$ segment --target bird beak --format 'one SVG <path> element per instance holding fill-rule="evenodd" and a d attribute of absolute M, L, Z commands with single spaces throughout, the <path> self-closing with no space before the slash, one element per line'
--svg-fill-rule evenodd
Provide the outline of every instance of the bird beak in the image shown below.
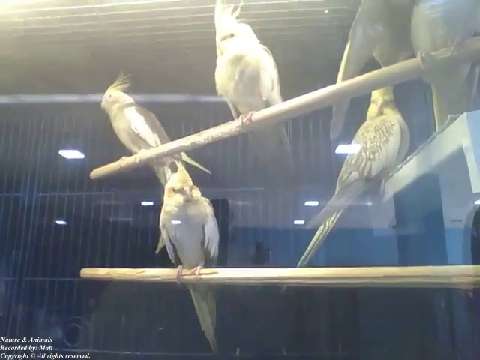
<path fill-rule="evenodd" d="M 185 187 L 183 188 L 184 194 L 185 194 L 187 198 L 191 198 L 192 196 L 192 194 L 191 187 L 187 186 L 189 187 Z"/>

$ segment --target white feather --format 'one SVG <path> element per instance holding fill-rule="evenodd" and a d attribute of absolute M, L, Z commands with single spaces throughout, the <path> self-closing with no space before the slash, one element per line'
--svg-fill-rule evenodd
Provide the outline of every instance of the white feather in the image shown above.
<path fill-rule="evenodd" d="M 125 110 L 125 114 L 130 123 L 132 130 L 152 147 L 156 147 L 161 145 L 161 142 L 158 136 L 152 130 L 148 125 L 143 116 L 136 111 L 135 107 L 130 107 Z"/>

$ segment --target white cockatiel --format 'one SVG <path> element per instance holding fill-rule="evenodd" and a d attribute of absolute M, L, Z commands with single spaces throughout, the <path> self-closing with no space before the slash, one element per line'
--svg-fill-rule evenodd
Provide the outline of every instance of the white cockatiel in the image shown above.
<path fill-rule="evenodd" d="M 129 86 L 128 78 L 124 75 L 120 75 L 115 82 L 108 87 L 102 99 L 101 106 L 108 115 L 115 133 L 124 146 L 134 154 L 150 148 L 157 147 L 170 141 L 170 140 L 163 127 L 154 114 L 140 105 L 137 105 L 133 98 L 125 93 Z M 151 165 L 163 186 L 169 178 L 171 172 L 168 165 L 173 159 L 168 159 L 152 160 Z M 182 152 L 178 158 L 208 173 L 211 172 L 183 153 Z"/>
<path fill-rule="evenodd" d="M 211 203 L 207 198 L 203 197 L 199 189 L 194 184 L 186 169 L 182 166 L 180 162 L 176 162 L 178 170 L 172 174 L 165 187 L 162 210 L 160 216 L 160 238 L 156 250 L 157 254 L 165 245 L 169 256 L 174 264 L 179 266 L 179 275 L 183 267 L 197 271 L 202 267 L 215 265 L 219 246 L 219 233 L 217 223 Z M 216 306 L 214 293 L 212 289 L 205 285 L 188 285 L 196 312 L 202 329 L 213 351 L 217 350 L 215 334 L 216 320 Z"/>
<path fill-rule="evenodd" d="M 298 263 L 298 267 L 306 266 L 319 247 L 333 228 L 344 210 L 357 199 L 371 189 L 372 185 L 381 185 L 384 177 L 405 158 L 409 147 L 409 133 L 408 128 L 401 114 L 396 107 L 392 88 L 388 87 L 372 92 L 370 106 L 367 114 L 367 118 L 357 132 L 352 143 L 359 146 L 358 152 L 348 155 L 343 165 L 338 178 L 335 193 L 322 211 L 307 224 L 312 227 L 320 225 L 310 244 Z"/>
<path fill-rule="evenodd" d="M 454 116 L 470 110 L 472 96 L 477 85 L 471 72 L 476 70 L 469 64 L 451 63 L 437 59 L 430 53 L 447 48 L 453 53 L 456 47 L 476 33 L 480 31 L 480 0 L 416 0 L 412 15 L 411 34 L 412 44 L 416 52 L 425 64 L 427 71 L 425 79 L 432 86 L 433 103 L 436 126 L 437 131 L 447 122 L 450 116 Z"/>
<path fill-rule="evenodd" d="M 342 59 L 337 79 L 337 83 L 350 79 L 360 74 L 362 70 L 373 57 L 382 67 L 388 66 L 411 57 L 413 53 L 410 36 L 410 30 L 411 14 L 415 0 L 362 0 L 350 30 L 347 44 Z M 345 122 L 350 99 L 334 104 L 331 126 L 331 138 L 334 142 L 340 135 Z"/>
<path fill-rule="evenodd" d="M 214 15 L 216 34 L 217 58 L 215 77 L 217 93 L 225 98 L 234 118 L 240 117 L 245 123 L 251 120 L 252 113 L 281 102 L 280 83 L 277 67 L 274 59 L 268 48 L 261 44 L 251 27 L 247 24 L 237 20 L 240 11 L 240 7 L 235 11 L 233 6 L 224 4 L 223 0 L 217 0 Z M 264 128 L 256 129 L 248 134 L 254 153 L 263 165 L 272 164 L 281 174 L 287 171 L 291 174 L 293 167 L 293 161 L 290 144 L 284 125 L 275 125 Z"/>

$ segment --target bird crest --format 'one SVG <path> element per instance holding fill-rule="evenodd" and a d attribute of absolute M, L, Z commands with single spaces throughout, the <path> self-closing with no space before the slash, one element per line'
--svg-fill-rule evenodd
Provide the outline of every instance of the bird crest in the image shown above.
<path fill-rule="evenodd" d="M 129 76 L 123 73 L 120 73 L 120 74 L 114 82 L 107 88 L 107 92 L 111 91 L 115 91 L 124 92 L 128 89 L 130 85 Z"/>
<path fill-rule="evenodd" d="M 227 28 L 233 23 L 238 23 L 237 19 L 240 13 L 241 9 L 243 5 L 243 0 L 241 1 L 239 5 L 235 5 L 225 4 L 224 0 L 217 0 L 215 7 L 214 18 L 215 26 L 218 33 L 223 28 Z"/>
<path fill-rule="evenodd" d="M 179 183 L 180 184 L 187 185 L 185 184 L 192 185 L 193 185 L 193 182 L 189 174 L 183 165 L 179 164 L 181 165 L 178 165 L 178 169 L 176 175 L 178 184 Z"/>

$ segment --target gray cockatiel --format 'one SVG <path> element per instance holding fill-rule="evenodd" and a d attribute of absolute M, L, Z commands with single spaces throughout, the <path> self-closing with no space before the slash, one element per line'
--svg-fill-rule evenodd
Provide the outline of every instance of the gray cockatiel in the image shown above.
<path fill-rule="evenodd" d="M 218 252 L 219 240 L 219 235 L 217 223 L 211 203 L 207 198 L 203 197 L 199 189 L 194 184 L 191 178 L 183 166 L 177 161 L 178 171 L 172 174 L 165 187 L 162 210 L 160 216 L 160 237 L 156 252 L 157 254 L 165 245 L 171 262 L 179 266 L 179 274 L 182 267 L 197 270 L 204 266 L 210 266 L 215 264 Z M 205 285 L 188 285 L 201 327 L 213 351 L 217 350 L 215 335 L 216 317 L 216 307 L 214 293 L 212 289 Z"/>
<path fill-rule="evenodd" d="M 120 75 L 116 81 L 108 87 L 102 99 L 101 106 L 109 116 L 114 131 L 119 139 L 126 148 L 134 154 L 150 148 L 157 147 L 170 141 L 170 140 L 163 127 L 154 114 L 136 103 L 133 98 L 123 92 L 128 89 L 129 83 L 126 76 Z M 173 159 L 166 159 L 152 160 L 151 165 L 162 185 L 164 185 L 168 179 L 170 172 L 168 165 Z M 211 172 L 183 153 L 182 152 L 178 158 L 208 173 Z"/>
<path fill-rule="evenodd" d="M 336 189 L 333 196 L 322 211 L 309 222 L 309 226 L 320 226 L 297 265 L 299 267 L 306 266 L 311 258 L 333 228 L 345 209 L 374 185 L 381 185 L 383 177 L 402 161 L 406 156 L 409 146 L 409 130 L 401 114 L 395 106 L 392 87 L 388 87 L 372 92 L 371 101 L 366 120 L 356 133 L 352 143 L 360 145 L 358 152 L 348 155 L 338 176 Z"/>
<path fill-rule="evenodd" d="M 413 53 L 410 36 L 410 23 L 414 0 L 362 0 L 350 30 L 347 44 L 344 51 L 337 79 L 337 83 L 350 79 L 360 74 L 362 70 L 373 57 L 382 67 L 388 66 L 411 57 Z M 348 99 L 336 104 L 333 108 L 333 116 L 331 124 L 331 138 L 334 142 L 339 136 L 343 128 L 350 100 Z"/>
<path fill-rule="evenodd" d="M 240 7 L 235 11 L 233 6 L 224 4 L 222 0 L 217 0 L 215 8 L 215 20 L 217 55 L 215 78 L 217 93 L 225 98 L 235 119 L 239 117 L 245 122 L 251 120 L 252 113 L 282 102 L 279 77 L 276 64 L 272 55 L 268 48 L 261 44 L 251 27 L 247 24 L 237 20 L 240 11 Z M 291 173 L 293 168 L 293 161 L 290 144 L 284 125 L 276 125 L 260 129 L 256 129 L 248 134 L 254 153 L 263 165 L 274 164 L 268 168 L 277 170 L 280 174 Z"/>
<path fill-rule="evenodd" d="M 452 53 L 458 45 L 480 31 L 480 1 L 476 0 L 417 0 L 413 10 L 411 29 L 412 45 L 426 66 L 425 80 L 429 82 L 432 88 L 434 113 L 437 131 L 447 122 L 450 115 L 454 116 L 470 110 L 472 95 L 477 85 L 469 76 L 471 70 L 471 64 L 450 63 L 436 59 L 431 53 L 446 48 L 450 48 Z"/>

